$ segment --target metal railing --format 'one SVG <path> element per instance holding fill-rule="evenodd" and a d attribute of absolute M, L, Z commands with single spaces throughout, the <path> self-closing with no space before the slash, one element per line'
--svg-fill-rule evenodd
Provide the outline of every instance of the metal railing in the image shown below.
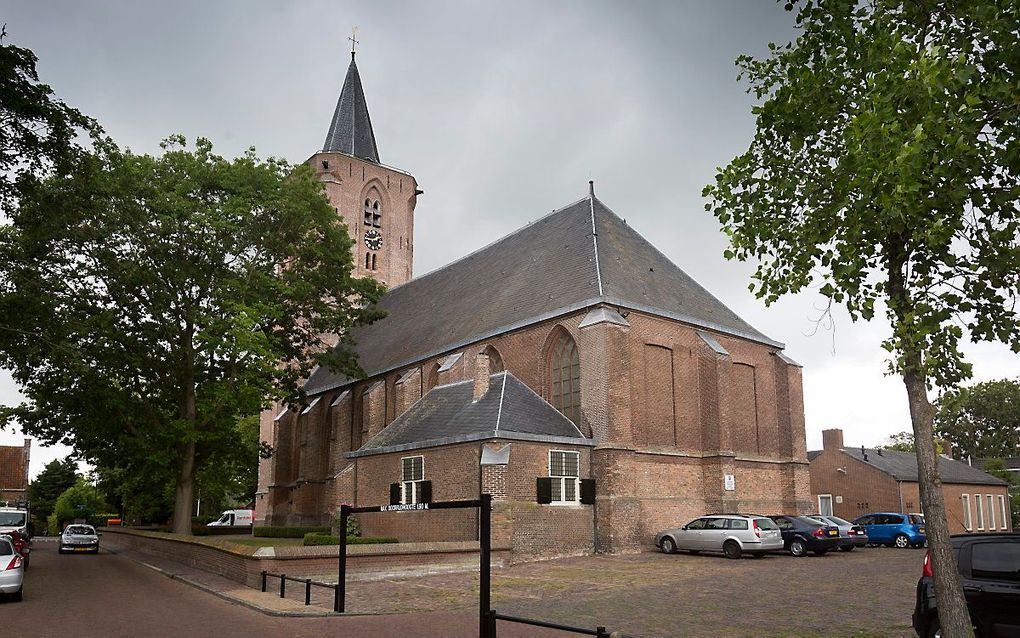
<path fill-rule="evenodd" d="M 286 583 L 289 581 L 303 584 L 305 591 L 304 604 L 307 606 L 311 604 L 311 590 L 312 586 L 316 586 L 333 590 L 334 592 L 334 611 L 338 611 L 337 606 L 339 598 L 337 594 L 339 587 L 335 584 L 319 582 L 308 578 L 298 578 L 266 571 L 261 571 L 261 592 L 267 592 L 267 579 L 270 577 L 280 579 L 279 594 L 281 599 L 286 597 Z"/>
<path fill-rule="evenodd" d="M 585 635 L 595 636 L 598 638 L 610 638 L 611 634 L 604 626 L 598 626 L 595 630 L 544 621 L 519 617 L 498 613 L 494 610 L 490 610 L 488 617 L 488 635 L 496 637 L 495 621 L 499 620 L 553 629 Z"/>

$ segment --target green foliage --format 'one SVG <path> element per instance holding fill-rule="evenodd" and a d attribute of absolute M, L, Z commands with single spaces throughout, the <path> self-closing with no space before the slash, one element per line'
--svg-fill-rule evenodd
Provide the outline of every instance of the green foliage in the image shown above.
<path fill-rule="evenodd" d="M 1020 381 L 1004 379 L 981 383 L 948 391 L 938 399 L 935 420 L 935 429 L 938 434 L 951 442 L 962 458 L 969 456 L 976 458 L 984 458 L 1020 456 Z"/>
<path fill-rule="evenodd" d="M 51 87 L 40 82 L 36 68 L 37 59 L 32 51 L 9 44 L 3 44 L 0 39 L 0 211 L 10 211 L 16 208 L 22 196 L 46 175 L 66 175 L 71 171 L 83 151 L 78 142 L 79 134 L 86 133 L 96 137 L 101 133 L 94 121 L 54 97 Z"/>
<path fill-rule="evenodd" d="M 767 303 L 812 286 L 832 303 L 845 305 L 853 319 L 870 319 L 884 309 L 893 331 L 883 346 L 893 355 L 892 369 L 898 373 L 910 366 L 943 388 L 952 386 L 972 373 L 958 348 L 961 338 L 1001 341 L 1020 352 L 1020 328 L 1016 303 L 1020 272 L 1020 103 L 1016 99 L 1015 61 L 1020 54 L 1016 25 L 1020 20 L 1020 5 L 1014 2 L 882 1 L 865 3 L 818 0 L 795 3 L 800 34 L 795 43 L 771 46 L 767 59 L 738 58 L 738 65 L 756 99 L 757 130 L 749 149 L 722 169 L 703 193 L 731 241 L 726 257 L 758 261 L 752 290 Z"/>
<path fill-rule="evenodd" d="M 314 533 L 309 533 L 304 535 L 303 545 L 308 546 L 339 545 L 339 537 L 334 535 Z M 382 544 L 399 543 L 398 539 L 390 537 L 371 537 L 347 536 L 347 544 Z"/>
<path fill-rule="evenodd" d="M 48 463 L 44 468 L 29 485 L 28 494 L 31 507 L 32 516 L 45 520 L 53 513 L 57 498 L 65 491 L 76 483 L 78 479 L 77 463 L 69 457 L 62 460 L 54 460 Z"/>
<path fill-rule="evenodd" d="M 914 436 L 913 432 L 903 431 L 889 436 L 889 443 L 879 447 L 883 449 L 904 452 L 915 452 Z M 936 452 L 943 455 L 945 447 L 941 441 L 935 439 L 934 443 Z"/>
<path fill-rule="evenodd" d="M 286 527 L 266 526 L 264 527 L 255 527 L 253 531 L 253 536 L 257 537 L 272 538 L 302 538 L 307 534 L 311 533 L 322 534 L 330 534 L 330 527 Z"/>
<path fill-rule="evenodd" d="M 0 313 L 10 325 L 0 332 L 0 366 L 11 369 L 27 400 L 21 406 L 0 411 L 1 420 L 18 419 L 25 430 L 47 442 L 71 444 L 82 457 L 129 483 L 117 492 L 125 508 L 156 513 L 166 495 L 157 486 L 174 485 L 175 524 L 186 534 L 193 509 L 194 480 L 215 499 L 253 494 L 259 449 L 256 415 L 270 399 L 303 400 L 297 383 L 321 363 L 353 377 L 362 375 L 350 342 L 351 328 L 381 316 L 373 305 L 383 288 L 371 278 L 353 278 L 352 242 L 308 166 L 257 158 L 253 151 L 231 161 L 214 154 L 210 142 L 200 138 L 190 150 L 181 136 L 166 140 L 162 156 L 137 155 L 108 146 L 78 162 L 74 174 L 48 178 L 27 194 L 0 233 Z M 340 335 L 339 348 L 328 350 L 330 335 Z"/>
<path fill-rule="evenodd" d="M 61 494 L 56 501 L 53 514 L 60 528 L 65 523 L 77 519 L 89 520 L 108 509 L 108 507 L 97 488 L 83 478 L 79 478 L 76 483 Z"/>

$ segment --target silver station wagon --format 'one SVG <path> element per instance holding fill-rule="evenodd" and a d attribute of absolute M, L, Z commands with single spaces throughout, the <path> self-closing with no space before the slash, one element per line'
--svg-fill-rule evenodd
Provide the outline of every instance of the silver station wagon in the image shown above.
<path fill-rule="evenodd" d="M 767 552 L 783 550 L 784 544 L 779 528 L 771 519 L 755 515 L 733 514 L 714 514 L 695 519 L 682 527 L 665 530 L 655 537 L 655 545 L 664 553 L 673 553 L 679 550 L 684 550 L 696 554 L 700 552 L 722 552 L 727 558 L 738 559 L 744 552 L 758 558 Z"/>

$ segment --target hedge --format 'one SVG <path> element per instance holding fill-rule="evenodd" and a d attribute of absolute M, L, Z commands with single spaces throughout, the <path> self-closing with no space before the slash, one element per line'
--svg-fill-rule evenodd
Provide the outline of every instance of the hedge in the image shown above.
<path fill-rule="evenodd" d="M 316 533 L 309 533 L 304 536 L 303 546 L 339 545 L 339 537 L 328 534 Z M 364 544 L 398 543 L 398 539 L 389 537 L 365 537 L 347 536 L 347 545 Z"/>
<path fill-rule="evenodd" d="M 324 534 L 328 535 L 331 531 L 331 527 L 267 527 L 254 527 L 253 534 L 255 537 L 276 538 L 302 538 L 308 533 Z"/>

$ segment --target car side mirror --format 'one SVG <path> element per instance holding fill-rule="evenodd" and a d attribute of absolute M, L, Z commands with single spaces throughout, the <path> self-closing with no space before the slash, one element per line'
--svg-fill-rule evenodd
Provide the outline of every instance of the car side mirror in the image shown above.
<path fill-rule="evenodd" d="M 687 525 L 683 525 L 680 529 L 685 531 L 689 528 L 688 527 Z"/>

